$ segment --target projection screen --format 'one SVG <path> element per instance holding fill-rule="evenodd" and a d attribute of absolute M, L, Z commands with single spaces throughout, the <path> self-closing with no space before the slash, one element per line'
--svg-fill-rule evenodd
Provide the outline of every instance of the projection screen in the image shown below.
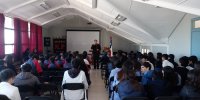
<path fill-rule="evenodd" d="M 98 40 L 99 43 L 100 31 L 67 31 L 67 51 L 79 51 L 79 53 L 83 53 L 81 52 L 86 51 L 89 53 L 87 54 L 92 53 L 88 51 L 91 49 L 91 45 L 93 44 L 95 39 Z"/>

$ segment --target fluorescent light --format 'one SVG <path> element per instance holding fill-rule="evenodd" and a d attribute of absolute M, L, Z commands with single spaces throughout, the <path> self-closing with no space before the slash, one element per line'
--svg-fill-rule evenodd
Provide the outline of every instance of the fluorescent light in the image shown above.
<path fill-rule="evenodd" d="M 125 21 L 127 18 L 119 14 L 118 15 L 115 19 L 119 21 Z"/>
<path fill-rule="evenodd" d="M 51 7 L 44 2 L 43 2 L 39 5 L 46 10 L 50 9 Z"/>
<path fill-rule="evenodd" d="M 119 22 L 114 21 L 110 23 L 114 26 L 119 26 L 120 24 L 120 22 Z"/>
<path fill-rule="evenodd" d="M 92 8 L 97 8 L 97 0 L 92 0 Z"/>

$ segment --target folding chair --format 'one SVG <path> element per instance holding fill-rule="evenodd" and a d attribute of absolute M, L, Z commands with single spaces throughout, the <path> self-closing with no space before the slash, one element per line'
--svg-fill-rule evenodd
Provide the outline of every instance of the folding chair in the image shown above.
<path fill-rule="evenodd" d="M 178 96 L 164 96 L 160 97 L 156 97 L 155 100 L 180 100 L 182 99 Z"/>
<path fill-rule="evenodd" d="M 83 83 L 66 83 L 62 85 L 63 92 L 63 96 L 64 100 L 66 100 L 65 97 L 66 99 L 65 94 L 65 90 L 72 90 L 70 91 L 79 90 L 83 90 L 84 92 L 84 93 L 81 100 L 86 100 L 84 99 L 88 96 L 86 96 L 86 91 Z M 70 97 L 70 95 L 67 96 Z"/>
<path fill-rule="evenodd" d="M 52 97 L 46 96 L 29 96 L 31 97 L 27 97 L 23 100 L 55 100 L 51 98 Z"/>
<path fill-rule="evenodd" d="M 146 97 L 125 97 L 125 98 L 121 100 L 148 100 L 148 98 Z"/>

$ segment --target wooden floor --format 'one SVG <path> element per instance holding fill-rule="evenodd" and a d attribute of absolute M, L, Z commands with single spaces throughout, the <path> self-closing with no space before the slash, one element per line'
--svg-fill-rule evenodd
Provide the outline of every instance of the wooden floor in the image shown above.
<path fill-rule="evenodd" d="M 108 100 L 108 93 L 105 87 L 104 82 L 101 78 L 101 74 L 100 71 L 101 73 L 100 69 L 96 69 L 95 71 L 94 69 L 92 70 L 91 71 L 90 75 L 92 83 L 90 87 L 89 88 L 88 100 Z"/>

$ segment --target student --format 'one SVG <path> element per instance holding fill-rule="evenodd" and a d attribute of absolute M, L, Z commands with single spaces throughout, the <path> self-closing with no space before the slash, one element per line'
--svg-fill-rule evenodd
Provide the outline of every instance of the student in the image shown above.
<path fill-rule="evenodd" d="M 8 68 L 9 69 L 5 69 L 0 72 L 0 78 L 2 82 L 0 84 L 0 94 L 5 95 L 10 99 L 13 100 L 21 100 L 21 99 L 18 88 L 14 86 L 10 85 L 14 83 L 13 82 L 15 75 L 14 71 Z"/>
<path fill-rule="evenodd" d="M 184 56 L 179 59 L 180 64 L 181 65 L 176 68 L 175 67 L 175 71 L 181 76 L 181 86 L 183 86 L 184 85 L 187 78 L 187 74 L 189 70 L 185 67 L 187 67 L 189 62 L 188 57 Z"/>
<path fill-rule="evenodd" d="M 187 100 L 187 97 L 199 97 L 200 93 L 200 70 L 198 70 L 194 71 L 196 70 L 192 70 L 188 72 L 187 77 L 187 84 L 185 85 L 184 86 L 181 91 L 180 94 L 181 97 L 182 95 L 183 99 L 183 100 Z"/>
<path fill-rule="evenodd" d="M 144 55 L 141 57 L 141 62 L 144 63 L 144 62 L 148 62 L 151 66 L 150 70 L 154 70 L 154 65 L 148 60 L 148 56 Z"/>
<path fill-rule="evenodd" d="M 65 71 L 63 78 L 62 85 L 66 83 L 83 83 L 84 85 L 85 90 L 89 89 L 88 88 L 88 85 L 86 77 L 84 72 L 78 68 L 81 66 L 81 60 L 79 59 L 74 59 L 72 62 L 72 67 L 73 65 L 72 69 Z M 65 100 L 79 100 L 83 98 L 82 96 L 84 95 L 83 91 L 82 90 L 78 90 L 74 91 L 67 90 L 64 92 L 66 96 L 65 95 Z M 63 93 L 61 95 L 61 100 L 64 100 Z M 87 99 L 86 97 L 85 100 Z"/>
<path fill-rule="evenodd" d="M 161 70 L 156 70 L 153 72 L 152 81 L 148 83 L 148 89 L 147 93 L 148 91 L 148 96 L 153 99 L 156 97 L 161 96 L 167 96 L 171 93 L 168 92 L 171 92 L 167 90 L 166 82 L 163 78 L 163 74 Z"/>
<path fill-rule="evenodd" d="M 31 73 L 31 69 L 32 69 L 31 65 L 27 64 L 24 64 L 23 66 L 22 64 L 21 71 L 15 78 L 14 83 L 15 86 L 27 85 L 30 86 L 35 87 L 40 84 L 39 79 Z"/>
<path fill-rule="evenodd" d="M 118 92 L 120 99 L 121 100 L 122 100 L 127 97 L 143 97 L 144 95 L 144 91 L 142 85 L 141 86 L 137 80 L 136 81 L 134 70 L 133 68 L 134 64 L 130 61 L 126 61 L 123 65 L 122 69 L 118 74 L 119 78 L 118 78 L 120 82 L 119 83 L 116 88 L 117 93 Z"/>
<path fill-rule="evenodd" d="M 12 55 L 7 55 L 5 58 L 5 62 L 8 68 L 12 69 L 15 73 L 16 75 L 17 73 L 15 66 L 13 65 L 14 59 Z"/>
<path fill-rule="evenodd" d="M 167 54 L 163 54 L 162 57 L 162 67 L 170 66 L 170 67 L 174 68 L 174 65 L 170 62 L 168 60 L 168 55 Z"/>
<path fill-rule="evenodd" d="M 193 70 L 194 69 L 194 65 L 198 60 L 199 59 L 195 56 L 190 56 L 189 59 L 189 63 L 187 67 L 185 67 L 189 70 Z"/>
<path fill-rule="evenodd" d="M 56 69 L 56 66 L 54 57 L 51 57 L 50 60 L 50 62 L 48 66 L 49 69 Z"/>
<path fill-rule="evenodd" d="M 169 54 L 168 59 L 168 61 L 172 63 L 174 66 L 174 68 L 178 67 L 178 64 L 174 61 L 175 57 L 173 54 Z"/>
<path fill-rule="evenodd" d="M 144 62 L 141 67 L 141 71 L 143 75 L 142 78 L 141 82 L 143 86 L 147 86 L 150 81 L 152 81 L 153 70 L 149 70 L 151 69 L 151 66 L 149 62 Z"/>
<path fill-rule="evenodd" d="M 177 86 L 181 84 L 181 77 L 176 73 L 172 67 L 168 66 L 167 66 L 163 68 L 164 78 L 164 80 L 168 83 L 166 85 L 168 90 L 166 91 L 169 91 L 170 94 L 168 95 L 171 95 L 176 92 L 177 92 Z"/>

